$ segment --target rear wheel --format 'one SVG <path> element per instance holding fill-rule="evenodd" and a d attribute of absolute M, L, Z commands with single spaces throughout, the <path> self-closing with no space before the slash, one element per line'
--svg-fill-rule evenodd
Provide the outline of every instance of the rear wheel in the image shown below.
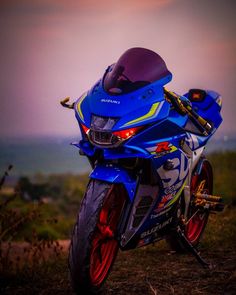
<path fill-rule="evenodd" d="M 201 208 L 195 205 L 194 198 L 194 194 L 199 190 L 201 190 L 201 193 L 212 194 L 213 188 L 213 180 L 212 169 L 210 163 L 206 160 L 204 160 L 202 166 L 200 174 L 193 175 L 191 181 L 191 198 L 187 224 L 184 229 L 185 234 L 188 240 L 195 246 L 199 245 L 200 240 L 208 221 L 209 214 L 209 210 Z M 168 237 L 167 241 L 173 250 L 180 252 L 185 252 L 185 248 L 179 239 L 177 234 L 174 233 Z"/>
<path fill-rule="evenodd" d="M 203 209 L 195 206 L 194 202 L 192 199 L 189 215 L 189 220 L 187 225 L 185 229 L 185 234 L 189 241 L 195 246 L 197 246 L 204 231 L 206 225 L 208 221 L 209 214 L 209 210 Z M 213 191 L 213 185 L 212 170 L 209 161 L 204 161 L 200 175 L 193 175 L 191 183 L 191 190 L 192 194 L 197 192 L 199 189 L 201 193 L 211 194 L 211 195 Z"/>
<path fill-rule="evenodd" d="M 118 243 L 116 236 L 117 227 L 119 223 L 125 202 L 125 193 L 123 187 L 120 185 L 113 185 L 95 180 L 91 180 L 88 186 L 87 191 L 83 199 L 76 223 L 74 227 L 69 254 L 69 266 L 72 284 L 73 287 L 77 294 L 94 294 L 98 292 L 107 277 L 113 263 L 114 263 L 118 250 Z"/>

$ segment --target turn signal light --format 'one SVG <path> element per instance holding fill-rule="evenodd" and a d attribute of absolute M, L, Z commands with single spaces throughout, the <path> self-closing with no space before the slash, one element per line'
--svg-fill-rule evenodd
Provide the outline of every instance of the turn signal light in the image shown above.
<path fill-rule="evenodd" d="M 142 127 L 134 127 L 136 128 L 132 128 L 118 131 L 113 132 L 113 136 L 114 135 L 123 140 L 125 140 L 131 137 L 137 133 L 141 128 L 142 130 Z"/>

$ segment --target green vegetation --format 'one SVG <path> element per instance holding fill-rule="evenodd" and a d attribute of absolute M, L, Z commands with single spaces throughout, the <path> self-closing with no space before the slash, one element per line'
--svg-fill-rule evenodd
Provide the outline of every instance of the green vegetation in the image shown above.
<path fill-rule="evenodd" d="M 59 239 L 68 239 L 70 235 L 79 206 L 82 197 L 85 190 L 88 179 L 87 175 L 83 175 L 77 176 L 68 174 L 66 175 L 51 175 L 47 177 L 40 175 L 35 176 L 33 180 L 23 177 L 20 178 L 16 186 L 17 194 L 8 188 L 4 188 L 0 193 L 1 200 L 6 201 L 5 214 L 8 209 L 8 216 L 12 214 L 20 216 L 24 214 L 26 215 L 33 212 L 37 212 L 38 216 L 32 215 L 32 222 L 24 223 L 24 226 L 18 227 L 17 233 L 14 234 L 14 240 L 29 240 L 33 230 L 42 239 L 56 240 Z M 9 235 L 4 238 L 8 239 Z"/>
<path fill-rule="evenodd" d="M 88 175 L 73 175 L 71 174 L 46 176 L 39 174 L 32 179 L 21 177 L 18 182 L 17 187 L 20 195 L 8 204 L 8 208 L 24 212 L 32 211 L 36 204 L 40 204 L 40 218 L 45 222 L 35 222 L 26 226 L 20 230 L 14 239 L 28 239 L 33 229 L 41 238 L 54 239 L 68 239 L 70 235 L 80 203 L 88 181 Z M 235 205 L 236 201 L 235 193 L 236 189 L 236 152 L 228 152 L 224 153 L 215 153 L 207 156 L 212 164 L 214 172 L 214 193 L 217 195 L 222 195 L 227 205 Z M 0 195 L 2 199 L 11 197 L 10 188 L 5 188 Z M 46 221 L 51 220 L 51 222 Z"/>
<path fill-rule="evenodd" d="M 213 166 L 214 180 L 214 194 L 222 196 L 224 200 L 225 206 L 224 212 L 215 215 L 211 215 L 207 226 L 202 245 L 208 247 L 222 247 L 226 250 L 228 248 L 236 248 L 236 241 L 235 237 L 236 233 L 236 170 L 236 152 L 232 151 L 220 153 L 214 153 L 208 156 L 208 158 Z"/>
<path fill-rule="evenodd" d="M 211 272 L 202 269 L 191 255 L 180 256 L 172 253 L 164 240 L 153 246 L 149 246 L 119 254 L 111 275 L 106 284 L 106 294 L 127 294 L 127 290 L 132 294 L 234 294 L 235 289 L 236 241 L 235 237 L 236 231 L 236 152 L 227 152 L 225 153 L 215 153 L 208 156 L 214 171 L 214 194 L 224 196 L 226 207 L 223 213 L 211 215 L 201 246 L 203 257 L 215 265 L 215 269 Z M 38 294 L 43 289 L 45 294 L 73 294 L 68 278 L 67 260 L 65 256 L 59 256 L 60 246 L 54 239 L 68 239 L 76 217 L 81 199 L 85 190 L 88 179 L 87 175 L 76 176 L 68 174 L 66 175 L 54 175 L 48 176 L 38 175 L 31 179 L 20 179 L 17 188 L 20 192 L 16 194 L 9 188 L 5 188 L 1 191 L 0 200 L 0 220 L 1 224 L 0 235 L 6 227 L 11 229 L 0 241 L 0 246 L 4 241 L 19 240 L 30 241 L 29 255 L 33 267 L 3 276 L 0 280 L 0 292 L 2 287 L 6 294 L 22 294 L 23 289 L 27 294 Z M 53 260 L 49 261 L 44 255 L 51 247 L 53 255 L 49 255 Z M 1 261 L 4 256 L 0 250 L 0 265 L 7 266 L 6 261 Z M 25 217 L 17 226 L 13 227 L 21 217 Z M 43 257 L 42 263 L 38 265 L 39 257 Z"/>
<path fill-rule="evenodd" d="M 208 158 L 210 161 L 213 167 L 214 179 L 214 193 L 223 196 L 224 199 L 226 204 L 230 204 L 230 203 L 235 205 L 236 201 L 236 152 L 232 151 L 227 151 L 229 152 L 218 153 L 214 153 L 208 156 Z"/>

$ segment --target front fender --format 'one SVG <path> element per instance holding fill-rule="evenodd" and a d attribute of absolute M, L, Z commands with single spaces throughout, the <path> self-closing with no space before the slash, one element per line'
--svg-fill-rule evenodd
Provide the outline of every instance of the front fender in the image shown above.
<path fill-rule="evenodd" d="M 113 164 L 98 164 L 91 173 L 89 177 L 93 179 L 95 179 L 111 183 L 120 183 L 124 185 L 127 191 L 130 201 L 132 202 L 134 198 L 136 190 L 137 183 L 136 179 L 131 176 L 126 169 L 123 168 Z"/>

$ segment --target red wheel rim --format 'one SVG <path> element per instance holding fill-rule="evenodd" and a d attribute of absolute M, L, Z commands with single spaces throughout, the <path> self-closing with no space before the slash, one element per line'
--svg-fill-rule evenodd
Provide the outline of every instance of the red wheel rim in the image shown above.
<path fill-rule="evenodd" d="M 106 277 L 111 266 L 117 253 L 118 248 L 118 244 L 116 240 L 112 240 L 104 241 L 100 241 L 104 238 L 98 237 L 94 238 L 92 247 L 92 251 L 90 261 L 91 265 L 90 266 L 90 273 L 91 281 L 94 286 L 98 286 L 103 282 Z"/>
<path fill-rule="evenodd" d="M 97 229 L 93 237 L 91 250 L 90 257 L 90 277 L 92 285 L 97 286 L 101 285 L 107 276 L 110 269 L 115 259 L 118 249 L 118 243 L 115 237 L 115 233 L 120 217 L 124 204 L 124 197 L 118 196 L 116 195 L 114 185 L 110 190 L 105 200 L 98 219 Z"/>
<path fill-rule="evenodd" d="M 200 212 L 202 211 L 195 212 L 198 210 L 193 204 L 193 207 L 190 213 L 190 214 L 190 220 L 186 227 L 185 232 L 186 236 L 188 239 L 193 245 L 198 243 L 198 242 L 205 227 L 207 223 L 208 217 L 208 213 L 206 212 Z M 211 177 L 207 166 L 204 162 L 201 173 L 200 175 L 196 175 L 192 177 L 191 188 L 191 193 L 193 194 L 197 189 L 199 185 L 202 180 L 206 180 L 204 187 L 204 192 L 207 193 L 211 193 L 212 188 L 211 187 Z"/>
<path fill-rule="evenodd" d="M 207 222 L 207 217 L 208 219 L 207 213 L 201 213 L 201 216 L 197 213 L 190 221 L 187 226 L 186 232 L 186 236 L 191 243 L 193 244 L 197 243 L 204 229 Z"/>

